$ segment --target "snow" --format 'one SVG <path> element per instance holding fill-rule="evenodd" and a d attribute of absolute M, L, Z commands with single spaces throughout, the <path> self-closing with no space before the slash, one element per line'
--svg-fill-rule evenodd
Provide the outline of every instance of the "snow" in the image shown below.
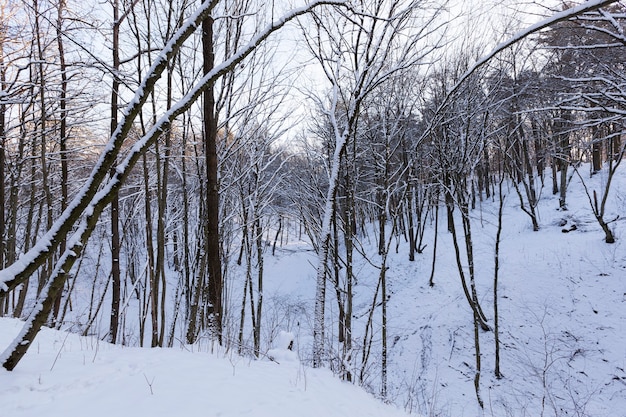
<path fill-rule="evenodd" d="M 500 257 L 499 301 L 502 380 L 494 378 L 494 332 L 481 332 L 482 366 L 481 389 L 486 409 L 477 406 L 473 384 L 474 366 L 472 312 L 464 298 L 443 213 L 439 215 L 439 243 L 434 288 L 429 285 L 434 223 L 427 221 L 426 250 L 409 263 L 406 243 L 400 242 L 398 254 L 392 249 L 388 259 L 389 401 L 416 414 L 448 416 L 537 416 L 541 415 L 626 417 L 626 234 L 626 171 L 620 168 L 613 181 L 606 215 L 612 226 L 618 239 L 615 244 L 605 244 L 579 177 L 571 174 L 567 197 L 568 211 L 559 210 L 558 196 L 549 194 L 551 179 L 547 176 L 538 207 L 541 230 L 533 232 L 529 217 L 521 211 L 515 191 L 507 185 Z M 13 373 L 0 370 L 0 416 L 78 415 L 103 416 L 117 415 L 190 416 L 399 416 L 407 414 L 385 405 L 356 386 L 340 381 L 327 370 L 311 369 L 302 364 L 310 359 L 316 270 L 315 255 L 309 244 L 290 236 L 289 243 L 276 247 L 276 257 L 266 251 L 262 353 L 260 361 L 217 349 L 212 354 L 207 342 L 164 349 L 112 346 L 96 338 L 43 329 Z M 498 201 L 484 200 L 472 212 L 478 295 L 489 321 L 493 325 L 493 262 Z M 353 331 L 356 348 L 349 365 L 356 376 L 365 322 L 378 277 L 375 236 L 360 236 L 360 243 L 375 265 L 356 258 L 357 284 L 355 288 Z M 365 389 L 379 393 L 380 309 L 374 315 L 376 336 L 365 380 Z M 4 318 L 0 320 L 0 346 L 9 346 L 24 324 L 20 321 Z M 590 177 L 587 164 L 579 168 L 589 190 L 599 191 L 608 179 L 604 171 Z M 334 293 L 328 293 L 326 327 L 329 339 L 335 337 L 336 315 Z M 85 300 L 75 298 L 75 313 L 67 321 L 81 323 Z M 234 294 L 244 266 L 231 265 Z"/>
<path fill-rule="evenodd" d="M 274 344 L 275 347 L 267 351 L 267 357 L 274 361 L 281 363 L 286 361 L 293 362 L 298 361 L 297 353 L 293 351 L 293 345 L 295 341 L 295 334 L 281 330 L 278 335 Z"/>
<path fill-rule="evenodd" d="M 362 390 L 352 385 L 340 382 L 327 371 L 306 368 L 296 361 L 278 363 L 264 360 L 256 361 L 223 352 L 211 354 L 194 346 L 166 349 L 125 348 L 108 344 L 91 337 L 81 337 L 73 334 L 44 329 L 20 366 L 12 372 L 0 371 L 0 390 L 1 415 L 14 417 L 63 416 L 79 416 L 102 417 L 134 415 L 159 417 L 186 416 L 261 416 L 284 417 L 382 416 L 399 417 L 406 414 L 369 396 Z M 0 344 L 6 345 L 19 330 L 22 324 L 19 320 L 2 318 L 0 322 Z"/>
<path fill-rule="evenodd" d="M 494 331 L 480 333 L 482 362 L 481 391 L 486 409 L 479 409 L 474 392 L 474 358 L 472 312 L 463 295 L 444 212 L 440 212 L 439 241 L 434 288 L 428 285 L 432 257 L 433 219 L 427 220 L 426 249 L 412 262 L 408 261 L 408 244 L 401 239 L 398 254 L 393 249 L 388 258 L 388 281 L 389 399 L 409 411 L 425 415 L 458 416 L 596 416 L 625 417 L 626 411 L 626 252 L 624 248 L 626 233 L 626 172 L 622 169 L 616 173 L 609 197 L 606 219 L 611 220 L 622 214 L 611 226 L 618 237 L 616 244 L 607 244 L 592 212 L 580 178 L 570 173 L 566 211 L 559 210 L 558 195 L 550 195 L 551 178 L 546 176 L 538 209 L 541 230 L 533 233 L 530 218 L 520 210 L 518 197 L 511 185 L 503 187 L 506 195 L 500 258 L 499 301 L 502 380 L 494 377 Z M 304 310 L 312 314 L 314 302 L 315 265 L 306 244 L 294 241 L 277 250 L 277 257 L 266 257 L 265 301 L 283 297 L 304 304 Z M 493 267 L 498 201 L 480 200 L 471 212 L 478 297 L 493 328 Z M 355 344 L 361 344 L 369 307 L 376 287 L 378 269 L 358 258 L 355 267 L 358 283 L 355 288 L 353 329 Z M 378 332 L 365 385 L 374 394 L 380 393 L 380 342 Z M 579 168 L 587 187 L 600 193 L 607 179 L 605 170 L 590 177 L 588 164 Z M 310 353 L 312 323 L 309 327 L 293 328 L 301 357 Z M 335 295 L 330 291 L 327 302 L 326 329 L 332 339 L 336 323 Z M 360 242 L 374 263 L 378 262 L 375 233 L 371 230 L 369 236 L 360 236 Z M 360 354 L 357 348 L 352 357 L 353 374 L 358 371 Z M 374 314 L 374 332 L 380 331 L 380 308 Z M 299 322 L 312 320 L 305 312 Z M 574 225 L 576 230 L 566 232 Z"/>
<path fill-rule="evenodd" d="M 607 219 L 618 219 L 611 224 L 618 239 L 614 245 L 605 244 L 577 175 L 570 176 L 567 211 L 559 211 L 558 197 L 549 195 L 548 177 L 538 208 L 541 230 L 534 232 L 512 189 L 505 189 L 507 195 L 500 257 L 501 263 L 499 297 L 502 380 L 493 377 L 494 332 L 480 332 L 482 353 L 481 392 L 486 409 L 478 408 L 473 387 L 474 363 L 472 312 L 462 294 L 444 214 L 440 214 L 439 243 L 434 287 L 428 287 L 432 250 L 433 222 L 427 223 L 426 249 L 415 262 L 408 262 L 407 243 L 401 243 L 399 252 L 388 254 L 389 400 L 413 413 L 447 416 L 626 416 L 626 253 L 625 249 L 626 174 L 621 169 L 614 182 Z M 327 370 L 310 369 L 302 363 L 310 356 L 316 272 L 314 258 L 307 243 L 295 241 L 278 249 L 276 258 L 266 254 L 263 330 L 268 328 L 269 312 L 281 315 L 279 300 L 299 307 L 275 339 L 261 341 L 271 345 L 258 361 L 201 344 L 163 349 L 112 346 L 96 338 L 43 329 L 25 357 L 12 373 L 0 368 L 0 416 L 105 416 L 118 415 L 183 416 L 399 416 L 407 414 L 374 398 L 356 386 L 339 381 Z M 471 212 L 479 299 L 492 325 L 493 321 L 493 258 L 497 202 L 486 200 Z M 356 348 L 349 364 L 354 375 L 358 374 L 359 349 L 378 276 L 376 266 L 356 259 L 354 337 Z M 380 310 L 375 310 L 373 353 L 363 381 L 365 388 L 375 394 L 380 392 L 379 346 Z M 1 289 L 36 256 L 50 249 L 50 233 L 10 268 L 0 272 Z M 10 346 L 24 329 L 18 320 L 0 318 L 0 346 Z M 324 328 L 332 341 L 336 326 L 333 293 L 328 291 Z M 271 26 L 233 58 L 205 77 L 206 82 L 245 56 L 247 49 L 272 30 Z M 376 263 L 376 247 L 374 236 L 360 236 L 364 249 Z M 599 190 L 606 179 L 602 172 L 588 179 L 590 190 Z M 165 124 L 184 104 L 189 95 L 160 120 Z M 544 22 L 520 33 L 513 41 L 543 28 Z M 129 157 L 117 168 L 120 175 L 131 166 Z M 80 324 L 83 305 L 77 305 L 74 319 Z M 136 143 L 133 152 L 140 152 L 149 136 Z M 114 183 L 110 181 L 94 200 L 101 199 Z M 601 1 L 592 1 L 579 7 L 596 7 Z M 240 277 L 234 265 L 231 280 Z M 490 57 L 511 43 L 496 48 Z M 200 84 L 189 94 L 199 94 Z M 331 342 L 327 354 L 338 346 Z"/>
<path fill-rule="evenodd" d="M 458 90 L 463 83 L 478 69 L 484 65 L 501 52 L 525 38 L 556 23 L 561 22 L 571 17 L 603 7 L 615 2 L 615 0 L 589 0 L 565 10 L 555 13 L 549 17 L 542 20 L 525 28 L 498 45 L 491 51 L 480 59 L 469 68 L 450 90 L 446 97 L 446 99 L 440 106 L 440 110 L 444 106 L 451 95 Z"/>

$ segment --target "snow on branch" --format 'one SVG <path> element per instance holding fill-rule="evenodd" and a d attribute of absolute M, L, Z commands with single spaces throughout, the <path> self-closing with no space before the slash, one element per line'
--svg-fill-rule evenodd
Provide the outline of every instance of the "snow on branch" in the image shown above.
<path fill-rule="evenodd" d="M 21 256 L 15 263 L 0 271 L 0 294 L 11 291 L 33 274 L 51 255 L 58 247 L 63 237 L 67 235 L 94 199 L 98 193 L 98 189 L 109 173 L 109 168 L 115 163 L 122 144 L 130 131 L 133 123 L 167 65 L 186 39 L 193 34 L 203 21 L 212 12 L 217 0 L 203 2 L 199 8 L 173 36 L 163 49 L 135 93 L 124 112 L 121 120 L 92 171 L 91 175 L 76 196 L 46 234 L 26 253 Z M 200 80 L 193 89 L 164 115 L 148 134 L 136 142 L 127 158 L 115 169 L 118 174 L 124 172 L 131 160 L 140 156 L 154 139 L 156 133 L 163 131 L 176 117 L 186 111 L 208 86 L 233 68 L 253 52 L 262 42 L 288 22 L 320 5 L 343 5 L 345 0 L 317 0 L 290 11 L 269 25 L 252 39 L 229 59 L 217 66 Z M 109 182 L 119 180 L 114 177 Z"/>
<path fill-rule="evenodd" d="M 51 277 L 19 335 L 0 356 L 0 363 L 7 369 L 11 370 L 26 352 L 43 324 L 51 309 L 57 293 L 62 288 L 66 278 L 74 263 L 79 257 L 97 223 L 99 217 L 130 173 L 134 165 L 147 150 L 178 116 L 189 109 L 202 93 L 213 85 L 217 79 L 224 75 L 253 52 L 262 42 L 288 22 L 318 6 L 325 5 L 341 5 L 343 0 L 317 0 L 309 3 L 305 6 L 290 11 L 264 29 L 230 58 L 209 72 L 181 99 L 157 121 L 150 131 L 134 143 L 124 160 L 116 167 L 115 172 L 100 191 L 93 194 L 83 210 L 85 214 L 78 228 L 68 243 L 68 247 L 57 262 Z M 28 271 L 33 268 L 26 263 L 25 258 L 21 257 L 14 265 L 0 272 L 0 292 L 7 291 L 8 283 L 15 285 L 16 275 L 12 271 Z M 53 244 L 48 238 L 38 244 L 35 255 L 42 253 Z M 166 48 L 161 55 L 165 57 L 171 49 Z M 112 137 L 109 147 L 116 147 Z M 35 263 L 35 259 L 28 258 L 31 264 Z M 137 93 L 136 98 L 140 95 L 141 86 Z M 68 226 L 73 227 L 75 221 Z M 137 99 L 137 104 L 142 100 Z"/>
<path fill-rule="evenodd" d="M 489 53 L 472 65 L 450 90 L 441 106 L 444 107 L 447 101 L 471 75 L 501 52 L 519 42 L 532 34 L 555 24 L 611 4 L 618 2 L 618 0 L 590 0 L 579 5 L 560 12 L 556 13 L 550 17 L 540 21 L 519 32 L 507 40 L 499 44 Z"/>
<path fill-rule="evenodd" d="M 582 14 L 602 8 L 619 1 L 620 0 L 589 0 L 579 5 L 557 13 L 530 26 L 520 31 L 510 38 L 496 46 L 493 50 L 473 64 L 459 79 L 445 96 L 442 102 L 435 111 L 435 115 L 441 114 L 441 112 L 447 105 L 449 101 L 465 82 L 479 69 L 501 52 L 531 35 L 555 24 L 578 16 Z M 418 143 L 428 135 L 435 123 L 436 117 L 432 121 L 424 132 Z"/>

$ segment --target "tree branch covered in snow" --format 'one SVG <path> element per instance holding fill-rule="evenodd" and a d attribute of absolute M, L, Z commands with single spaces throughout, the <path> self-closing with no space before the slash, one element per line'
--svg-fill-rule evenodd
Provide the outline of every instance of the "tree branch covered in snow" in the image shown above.
<path fill-rule="evenodd" d="M 135 142 L 123 161 L 115 169 L 115 173 L 101 190 L 97 191 L 98 186 L 106 176 L 109 170 L 107 163 L 114 161 L 131 127 L 131 122 L 138 114 L 147 98 L 146 92 L 151 90 L 173 54 L 191 34 L 211 9 L 205 3 L 183 28 L 175 35 L 176 42 L 170 41 L 151 70 L 142 86 L 138 90 L 126 113 L 127 117 L 120 123 L 88 182 L 72 205 L 72 210 L 55 223 L 56 228 L 45 236 L 43 240 L 13 265 L 1 271 L 2 291 L 6 292 L 18 285 L 26 279 L 46 260 L 59 244 L 57 240 L 60 233 L 66 234 L 74 226 L 76 218 L 84 211 L 85 215 L 66 250 L 57 262 L 53 273 L 35 308 L 19 336 L 0 356 L 0 360 L 5 368 L 12 370 L 26 352 L 32 341 L 47 318 L 57 293 L 61 289 L 74 263 L 79 257 L 97 223 L 99 217 L 126 179 L 137 161 L 171 124 L 179 115 L 188 110 L 207 88 L 213 85 L 216 80 L 230 71 L 248 56 L 273 33 L 290 21 L 322 5 L 340 5 L 343 1 L 329 0 L 319 0 L 290 11 L 261 31 L 236 53 L 201 78 L 191 90 L 157 121 L 147 134 Z"/>

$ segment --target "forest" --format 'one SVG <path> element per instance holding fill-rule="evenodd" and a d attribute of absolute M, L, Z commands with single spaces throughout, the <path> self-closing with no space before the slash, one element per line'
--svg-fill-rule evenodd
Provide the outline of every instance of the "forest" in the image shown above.
<path fill-rule="evenodd" d="M 570 183 L 577 182 L 583 191 L 576 204 L 585 208 L 601 238 L 593 245 L 618 246 L 617 224 L 623 220 L 612 207 L 612 192 L 626 148 L 626 2 L 594 0 L 580 3 L 459 2 L 440 0 L 314 0 L 305 3 L 250 0 L 86 0 L 0 0 L 0 316 L 22 318 L 25 327 L 0 356 L 4 369 L 14 370 L 44 325 L 125 346 L 160 347 L 200 344 L 263 360 L 282 327 L 290 332 L 298 325 L 306 335 L 297 347 L 301 362 L 315 368 L 329 368 L 342 380 L 362 386 L 383 400 L 394 401 L 398 388 L 388 359 L 400 336 L 391 336 L 389 308 L 398 256 L 428 272 L 418 278 L 436 289 L 443 251 L 450 251 L 456 287 L 467 310 L 471 383 L 478 407 L 485 407 L 480 372 L 487 360 L 496 381 L 501 378 L 498 310 L 502 231 L 508 227 L 504 206 L 514 205 L 529 232 L 538 233 L 551 225 L 542 221 L 540 202 L 547 194 L 555 198 L 563 235 L 581 226 L 568 220 L 571 206 Z M 294 242 L 305 242 L 311 267 L 309 303 L 269 297 L 264 290 L 273 281 L 271 263 Z M 489 268 L 481 271 L 481 212 L 486 204 L 495 209 Z M 485 274 L 491 294 L 488 302 L 483 298 Z M 358 290 L 369 280 L 373 291 Z M 485 348 L 486 334 L 495 346 Z M 417 312 L 422 295 L 415 294 Z"/>

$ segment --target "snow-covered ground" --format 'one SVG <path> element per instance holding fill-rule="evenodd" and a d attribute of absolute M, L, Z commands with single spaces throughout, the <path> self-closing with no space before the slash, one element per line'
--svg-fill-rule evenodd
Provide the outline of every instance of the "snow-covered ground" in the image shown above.
<path fill-rule="evenodd" d="M 610 191 L 605 219 L 609 220 L 618 240 L 613 244 L 605 243 L 603 234 L 590 209 L 589 200 L 579 177 L 571 173 L 569 180 L 566 211 L 559 210 L 558 196 L 551 195 L 551 177 L 540 190 L 539 217 L 541 229 L 533 233 L 530 218 L 519 209 L 519 198 L 510 184 L 504 187 L 505 205 L 501 242 L 498 295 L 501 368 L 503 379 L 494 377 L 494 332 L 480 332 L 482 367 L 480 387 L 484 410 L 478 406 L 474 389 L 475 357 L 472 312 L 463 294 L 450 235 L 446 229 L 445 211 L 441 210 L 434 287 L 429 286 L 433 244 L 433 219 L 429 220 L 424 241 L 428 247 L 412 262 L 408 261 L 408 246 L 402 238 L 396 254 L 396 241 L 392 242 L 387 274 L 389 289 L 388 325 L 390 353 L 388 399 L 409 411 L 425 415 L 458 417 L 471 416 L 565 416 L 626 417 L 626 214 L 626 172 L 622 169 L 617 173 Z M 478 297 L 493 328 L 493 295 L 494 255 L 498 199 L 479 202 L 471 212 Z M 281 257 L 267 259 L 266 297 L 278 294 L 285 299 L 307 299 L 310 313 L 315 273 L 303 252 L 283 251 Z M 371 306 L 379 271 L 364 261 L 356 267 L 354 334 L 358 344 L 364 332 L 367 309 Z M 375 395 L 380 392 L 380 337 L 376 335 L 365 386 Z M 590 193 L 596 190 L 600 198 L 606 179 L 606 171 L 590 176 L 587 166 L 579 168 Z M 377 259 L 375 236 L 361 236 L 361 242 L 375 263 Z M 331 292 L 328 308 L 334 320 L 328 327 L 332 333 L 336 325 L 336 310 Z M 310 347 L 309 332 L 302 331 L 301 350 Z M 381 317 L 380 308 L 374 314 L 374 331 L 379 333 Z M 354 371 L 358 371 L 359 351 L 353 355 Z"/>
<path fill-rule="evenodd" d="M 505 186 L 506 202 L 501 244 L 498 301 L 499 305 L 502 379 L 494 378 L 494 331 L 480 332 L 482 367 L 480 389 L 485 408 L 479 408 L 474 391 L 475 358 L 472 314 L 462 290 L 449 234 L 441 211 L 434 288 L 427 285 L 431 270 L 433 227 L 432 218 L 427 225 L 425 251 L 409 263 L 406 242 L 392 242 L 388 264 L 389 400 L 407 411 L 428 416 L 472 417 L 477 416 L 514 417 L 559 416 L 626 417 L 626 174 L 622 168 L 612 186 L 607 216 L 618 240 L 615 244 L 605 244 L 578 176 L 570 177 L 567 212 L 558 210 L 558 197 L 551 195 L 548 177 L 538 207 L 541 229 L 533 233 L 529 217 L 521 211 L 515 190 Z M 309 244 L 292 239 L 276 250 L 276 256 L 266 253 L 262 350 L 278 360 L 243 358 L 223 350 L 212 351 L 206 343 L 165 349 L 115 347 L 98 340 L 44 329 L 22 362 L 10 373 L 0 369 L 0 417 L 148 415 L 152 416 L 391 416 L 406 415 L 348 383 L 337 380 L 329 370 L 312 370 L 298 361 L 290 351 L 266 352 L 283 330 L 294 333 L 294 348 L 305 363 L 310 353 L 316 259 Z M 489 322 L 493 326 L 493 271 L 497 201 L 483 201 L 471 212 L 475 253 L 477 292 Z M 354 327 L 355 351 L 350 365 L 358 372 L 363 334 L 378 278 L 376 244 L 374 235 L 359 237 L 374 264 L 356 260 Z M 365 388 L 375 395 L 380 392 L 380 307 L 374 313 L 372 352 L 364 377 Z M 20 321 L 0 318 L 0 348 L 8 345 L 20 328 Z M 327 293 L 327 332 L 331 340 L 336 329 L 336 304 L 332 288 Z M 229 301 L 238 307 L 240 289 L 236 283 L 243 271 L 232 265 Z M 606 178 L 603 173 L 590 177 L 583 173 L 589 189 L 599 191 Z M 329 355 L 339 347 L 330 344 Z M 576 230 L 563 233 L 576 224 Z"/>
<path fill-rule="evenodd" d="M 266 360 L 254 361 L 228 353 L 184 350 L 180 348 L 166 349 L 125 348 L 100 342 L 95 338 L 44 329 L 38 336 L 35 344 L 13 373 L 0 369 L 0 417 L 74 417 L 149 416 L 153 417 L 198 416 L 234 417 L 245 416 L 261 417 L 378 416 L 398 417 L 407 415 L 395 407 L 383 404 L 355 386 L 340 381 L 327 371 L 310 369 L 300 365 L 294 353 L 286 350 L 275 352 L 275 361 Z M 0 322 L 0 345 L 7 345 L 22 326 L 18 320 L 2 318 Z"/>
<path fill-rule="evenodd" d="M 590 210 L 588 199 L 576 176 L 571 178 L 567 211 L 558 210 L 558 198 L 549 193 L 550 186 L 548 181 L 539 206 L 541 230 L 532 232 L 530 220 L 519 208 L 519 201 L 513 189 L 508 189 L 501 245 L 498 293 L 502 379 L 494 378 L 494 332 L 480 332 L 482 361 L 481 395 L 485 403 L 484 411 L 476 405 L 473 382 L 475 364 L 472 313 L 463 294 L 451 246 L 451 238 L 446 231 L 439 237 L 446 247 L 439 250 L 434 288 L 427 285 L 431 265 L 424 261 L 410 263 L 401 257 L 394 262 L 390 274 L 394 277 L 390 302 L 390 338 L 395 341 L 392 354 L 397 400 L 424 413 L 435 411 L 448 416 L 626 416 L 626 218 L 626 183 L 621 172 L 620 180 L 611 191 L 612 203 L 606 219 L 620 218 L 611 225 L 618 237 L 616 244 L 605 244 L 604 236 Z M 493 272 L 495 237 L 496 204 L 484 201 L 481 209 L 472 211 L 478 293 L 485 313 L 493 326 Z M 598 192 L 602 174 L 588 180 Z M 428 247 L 423 256 L 429 259 L 432 253 Z M 562 232 L 575 225 L 576 231 Z"/>

